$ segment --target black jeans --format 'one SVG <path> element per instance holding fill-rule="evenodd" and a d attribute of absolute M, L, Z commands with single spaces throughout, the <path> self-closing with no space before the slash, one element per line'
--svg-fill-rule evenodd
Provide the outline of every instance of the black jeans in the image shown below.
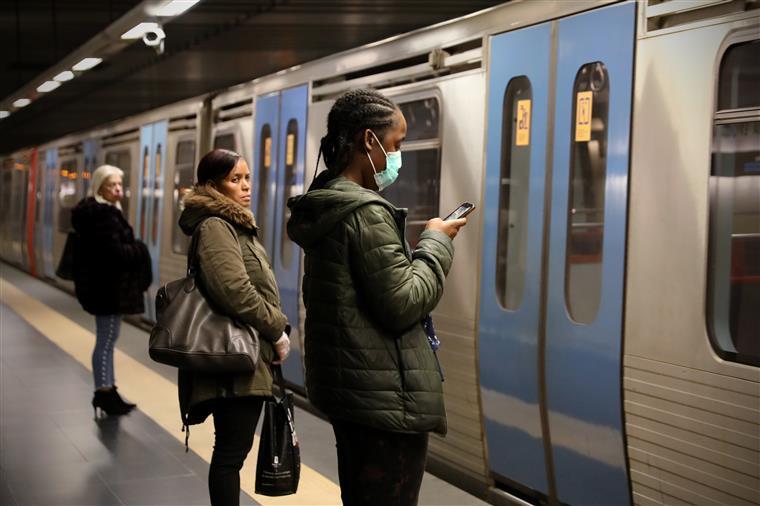
<path fill-rule="evenodd" d="M 265 398 L 261 397 L 242 397 L 221 399 L 216 400 L 212 410 L 215 433 L 215 442 L 209 472 L 208 480 L 210 499 L 212 506 L 234 506 L 239 505 L 240 495 L 240 481 L 239 472 L 253 444 L 255 431 Z"/>
<path fill-rule="evenodd" d="M 336 439 L 341 496 L 344 506 L 415 506 L 418 501 L 419 492 L 425 469 L 428 441 L 428 433 L 398 433 L 379 430 L 356 424 L 333 420 L 332 424 Z"/>

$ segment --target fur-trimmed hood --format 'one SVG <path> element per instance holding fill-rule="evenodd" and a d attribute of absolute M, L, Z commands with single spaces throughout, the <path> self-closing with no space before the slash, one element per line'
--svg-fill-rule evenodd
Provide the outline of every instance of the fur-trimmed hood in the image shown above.
<path fill-rule="evenodd" d="M 183 200 L 184 209 L 179 220 L 179 226 L 186 235 L 192 235 L 199 224 L 205 219 L 212 216 L 222 218 L 234 226 L 252 231 L 257 229 L 254 217 L 251 211 L 227 197 L 209 185 L 194 186 L 186 195 Z"/>

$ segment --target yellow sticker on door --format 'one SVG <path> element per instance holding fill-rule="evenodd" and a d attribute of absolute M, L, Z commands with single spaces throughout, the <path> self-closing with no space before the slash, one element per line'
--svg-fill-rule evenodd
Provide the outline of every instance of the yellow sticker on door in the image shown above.
<path fill-rule="evenodd" d="M 517 126 L 516 130 L 515 141 L 516 146 L 528 146 L 530 142 L 531 99 L 525 99 L 523 100 L 518 100 L 517 105 L 516 122 Z"/>
<path fill-rule="evenodd" d="M 577 93 L 576 100 L 575 142 L 587 142 L 591 140 L 592 107 L 593 103 L 593 91 L 586 91 Z"/>
<path fill-rule="evenodd" d="M 286 165 L 290 166 L 294 164 L 295 135 L 291 133 L 287 135 L 286 140 Z"/>
<path fill-rule="evenodd" d="M 266 137 L 264 141 L 264 161 L 263 163 L 265 168 L 269 168 L 271 165 L 271 155 L 272 137 Z"/>

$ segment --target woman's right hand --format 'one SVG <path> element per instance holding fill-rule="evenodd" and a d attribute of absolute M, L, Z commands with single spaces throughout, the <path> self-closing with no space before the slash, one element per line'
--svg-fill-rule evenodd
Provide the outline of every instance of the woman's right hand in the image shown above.
<path fill-rule="evenodd" d="M 467 223 L 467 219 L 465 218 L 454 220 L 445 221 L 440 218 L 433 218 L 427 222 L 426 230 L 433 230 L 442 232 L 449 236 L 452 240 L 456 236 L 459 231 L 459 229 Z"/>
<path fill-rule="evenodd" d="M 290 352 L 290 342 L 289 338 L 287 334 L 283 332 L 280 338 L 273 344 L 274 350 L 278 358 L 271 363 L 275 365 L 278 365 L 285 361 L 288 356 Z"/>

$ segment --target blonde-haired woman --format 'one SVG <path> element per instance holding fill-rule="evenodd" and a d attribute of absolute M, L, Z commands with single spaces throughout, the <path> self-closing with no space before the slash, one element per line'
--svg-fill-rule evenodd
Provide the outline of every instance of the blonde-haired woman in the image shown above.
<path fill-rule="evenodd" d="M 109 415 L 121 415 L 129 413 L 136 405 L 124 401 L 117 392 L 115 384 L 113 355 L 115 343 L 120 331 L 121 315 L 144 312 L 144 292 L 151 282 L 150 257 L 146 246 L 134 237 L 132 228 L 122 214 L 120 201 L 123 197 L 123 171 L 114 166 L 104 165 L 96 169 L 92 176 L 89 194 L 72 211 L 72 225 L 77 234 L 74 256 L 74 281 L 77 298 L 84 309 L 96 317 L 96 342 L 92 357 L 92 366 L 95 388 L 92 404 L 96 414 L 98 409 Z"/>

